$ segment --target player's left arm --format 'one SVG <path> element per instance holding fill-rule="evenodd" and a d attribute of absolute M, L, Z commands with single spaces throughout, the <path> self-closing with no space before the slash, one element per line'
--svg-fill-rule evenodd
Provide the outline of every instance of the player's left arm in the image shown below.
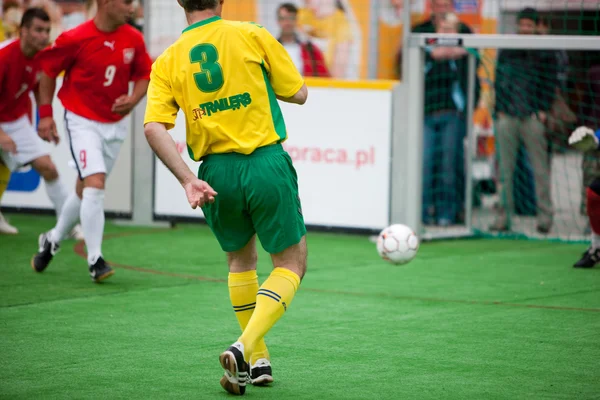
<path fill-rule="evenodd" d="M 150 57 L 143 42 L 136 48 L 132 69 L 131 80 L 135 82 L 133 90 L 131 94 L 121 96 L 117 98 L 112 108 L 112 111 L 123 116 L 129 114 L 132 110 L 146 94 L 149 86 L 150 75 L 152 66 L 152 62 Z"/>
<path fill-rule="evenodd" d="M 251 33 L 254 37 L 261 53 L 263 57 L 263 67 L 266 71 L 272 87 L 278 99 L 287 102 L 299 104 L 303 104 L 307 101 L 308 90 L 301 75 L 292 60 L 287 51 L 265 28 L 253 25 Z"/>

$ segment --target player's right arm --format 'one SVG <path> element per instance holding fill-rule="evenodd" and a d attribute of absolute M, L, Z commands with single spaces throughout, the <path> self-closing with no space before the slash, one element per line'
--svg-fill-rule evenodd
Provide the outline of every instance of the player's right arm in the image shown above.
<path fill-rule="evenodd" d="M 308 94 L 308 90 L 305 84 L 303 84 L 303 85 L 298 92 L 296 92 L 293 96 L 289 97 L 283 97 L 279 95 L 276 95 L 277 99 L 278 99 L 285 102 L 298 104 L 302 105 L 306 102 Z"/>
<path fill-rule="evenodd" d="M 59 138 L 53 117 L 52 102 L 56 88 L 56 77 L 62 72 L 68 69 L 74 63 L 79 45 L 76 38 L 72 38 L 71 32 L 67 32 L 60 35 L 51 47 L 46 49 L 39 53 L 39 58 L 40 66 L 42 70 L 39 84 L 38 97 L 39 99 L 38 108 L 40 119 L 38 126 L 38 134 L 44 140 L 58 144 Z"/>
<path fill-rule="evenodd" d="M 214 198 L 217 194 L 206 182 L 199 180 L 186 164 L 181 156 L 173 139 L 167 131 L 174 127 L 179 107 L 174 96 L 166 71 L 167 67 L 164 62 L 162 55 L 156 61 L 152 67 L 147 95 L 147 103 L 144 121 L 144 134 L 150 146 L 156 155 L 178 180 L 184 189 L 190 205 L 194 210 L 208 202 L 214 202 Z"/>
<path fill-rule="evenodd" d="M 263 58 L 263 65 L 267 72 L 269 80 L 277 98 L 281 101 L 303 105 L 306 101 L 308 96 L 308 90 L 301 75 L 295 66 L 289 54 L 286 50 L 265 28 L 251 24 L 251 34 L 255 40 Z"/>

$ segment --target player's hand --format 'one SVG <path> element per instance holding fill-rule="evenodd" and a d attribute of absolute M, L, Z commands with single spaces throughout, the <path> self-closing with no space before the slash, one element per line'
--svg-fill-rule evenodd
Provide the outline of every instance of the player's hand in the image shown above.
<path fill-rule="evenodd" d="M 124 116 L 130 113 L 133 108 L 134 108 L 135 104 L 133 97 L 127 95 L 123 95 L 116 99 L 112 107 L 112 112 L 116 113 L 120 115 Z"/>
<path fill-rule="evenodd" d="M 45 141 L 57 144 L 59 143 L 60 139 L 58 135 L 55 122 L 52 117 L 44 117 L 46 118 L 41 118 L 38 124 L 38 135 Z"/>
<path fill-rule="evenodd" d="M 184 184 L 183 186 L 187 196 L 188 201 L 192 209 L 196 209 L 197 207 L 201 207 L 207 203 L 213 203 L 215 199 L 214 198 L 218 193 L 206 182 L 199 179 L 195 179 L 191 181 Z"/>
<path fill-rule="evenodd" d="M 17 148 L 15 143 L 9 135 L 0 131 L 0 147 L 3 151 L 15 154 L 17 153 Z"/>
<path fill-rule="evenodd" d="M 589 151 L 598 148 L 598 139 L 595 135 L 593 130 L 585 126 L 580 126 L 573 131 L 570 136 L 568 140 L 569 145 L 580 151 Z"/>

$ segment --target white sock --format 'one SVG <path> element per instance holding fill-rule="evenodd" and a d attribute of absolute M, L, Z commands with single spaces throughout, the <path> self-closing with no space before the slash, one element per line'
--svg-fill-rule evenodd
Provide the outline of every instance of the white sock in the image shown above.
<path fill-rule="evenodd" d="M 47 194 L 54 206 L 56 213 L 57 217 L 59 216 L 63 206 L 68 196 L 68 192 L 62 184 L 59 177 L 53 181 L 45 181 L 45 185 Z"/>
<path fill-rule="evenodd" d="M 49 240 L 55 243 L 59 243 L 68 235 L 79 220 L 81 207 L 81 200 L 74 191 L 67 199 L 59 216 L 56 226 L 50 233 Z"/>
<path fill-rule="evenodd" d="M 591 237 L 592 235 L 591 245 L 593 249 L 600 249 L 600 234 L 599 234 L 592 232 Z"/>
<path fill-rule="evenodd" d="M 81 224 L 88 254 L 88 264 L 93 265 L 102 254 L 101 249 L 105 220 L 104 209 L 104 190 L 100 189 L 87 187 L 83 189 L 80 217 L 81 217 Z"/>

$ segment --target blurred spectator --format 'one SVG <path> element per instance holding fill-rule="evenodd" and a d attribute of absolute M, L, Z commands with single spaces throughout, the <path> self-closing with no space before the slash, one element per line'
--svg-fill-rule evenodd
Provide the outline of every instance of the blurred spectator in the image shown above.
<path fill-rule="evenodd" d="M 325 63 L 324 56 L 317 46 L 309 40 L 301 40 L 297 28 L 297 20 L 298 8 L 293 4 L 289 3 L 285 3 L 280 5 L 277 11 L 277 18 L 280 29 L 280 35 L 278 39 L 289 53 L 291 58 L 299 71 L 302 75 L 306 76 L 329 77 L 330 75 Z"/>
<path fill-rule="evenodd" d="M 139 0 L 134 0 L 134 7 L 135 9 L 133 17 L 127 23 L 136 29 L 141 32 L 143 31 L 143 6 Z"/>
<path fill-rule="evenodd" d="M 424 146 L 423 195 L 423 222 L 428 225 L 436 224 L 444 226 L 455 224 L 462 210 L 464 183 L 464 151 L 463 141 L 466 135 L 466 123 L 468 79 L 468 65 L 467 50 L 459 47 L 437 47 L 426 49 L 425 72 L 425 97 Z M 455 13 L 437 14 L 435 22 L 436 33 L 457 33 L 462 25 Z M 478 101 L 479 83 L 476 67 L 472 72 L 475 76 L 475 105 Z"/>
<path fill-rule="evenodd" d="M 446 14 L 455 12 L 453 2 L 452 0 L 431 0 L 431 17 L 427 20 L 413 27 L 411 32 L 418 33 L 436 33 L 436 19 L 441 18 Z M 400 80 L 402 77 L 402 50 L 400 49 L 398 53 L 396 61 L 397 63 L 397 72 Z M 459 27 L 456 33 L 465 34 L 469 34 L 473 33 L 469 26 L 459 21 Z"/>
<path fill-rule="evenodd" d="M 556 150 L 560 150 L 567 147 L 567 139 L 574 127 L 574 125 L 577 121 L 577 116 L 569 106 L 567 100 L 567 87 L 569 72 L 569 59 L 567 51 L 563 50 L 548 51 L 553 54 L 556 61 L 557 83 L 555 90 L 555 95 L 551 110 L 548 116 L 548 120 L 546 124 L 548 129 L 548 134 L 551 146 Z M 536 28 L 538 35 L 546 35 L 551 33 L 550 24 L 546 18 L 539 17 Z"/>
<path fill-rule="evenodd" d="M 19 29 L 23 13 L 23 9 L 22 5 L 19 1 L 9 0 L 3 2 L 2 6 L 3 14 L 3 20 L 4 36 L 5 40 L 17 38 L 19 35 Z"/>
<path fill-rule="evenodd" d="M 524 143 L 533 168 L 538 209 L 537 218 L 537 231 L 544 234 L 550 231 L 553 221 L 553 211 L 550 187 L 551 173 L 545 124 L 551 109 L 558 83 L 555 57 L 552 52 L 540 50 L 511 50 L 501 49 L 498 56 L 495 85 L 496 99 L 495 108 L 496 132 L 499 154 L 499 164 L 502 183 L 502 199 L 504 204 L 498 208 L 497 216 L 490 229 L 501 231 L 510 229 L 510 216 L 515 210 L 513 192 L 513 180 L 520 141 Z M 518 14 L 518 34 L 535 34 L 538 17 L 537 11 L 531 8 L 525 8 Z M 529 193 L 518 194 L 527 197 Z"/>
<path fill-rule="evenodd" d="M 298 25 L 300 30 L 317 41 L 321 39 L 325 44 L 324 53 L 325 63 L 333 77 L 341 79 L 355 77 L 353 71 L 359 61 L 353 59 L 353 48 L 356 44 L 355 32 L 349 16 L 344 6 L 340 0 L 304 0 L 305 6 L 298 11 Z"/>

